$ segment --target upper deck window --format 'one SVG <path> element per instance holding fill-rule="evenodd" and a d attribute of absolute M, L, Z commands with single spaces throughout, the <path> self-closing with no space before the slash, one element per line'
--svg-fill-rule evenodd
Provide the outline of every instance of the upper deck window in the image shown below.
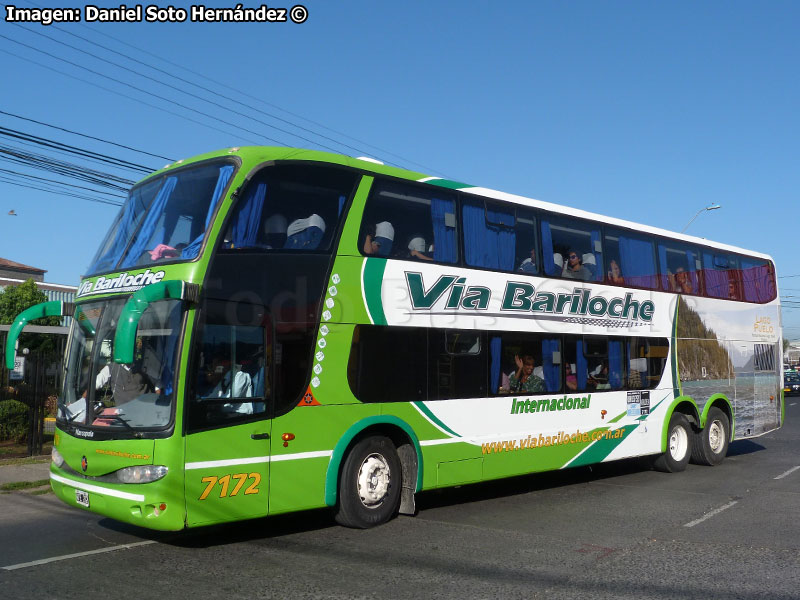
<path fill-rule="evenodd" d="M 455 196 L 445 190 L 431 189 L 382 181 L 373 190 L 367 202 L 362 223 L 362 229 L 359 241 L 359 249 L 366 255 L 422 261 L 453 263 L 458 261 L 458 249 L 456 203 Z"/>
<path fill-rule="evenodd" d="M 649 289 L 658 289 L 658 281 L 653 240 L 649 238 L 624 231 L 617 231 L 608 229 L 605 233 L 604 247 L 606 258 L 605 282 L 610 284 L 637 287 Z"/>
<path fill-rule="evenodd" d="M 126 204 L 105 239 L 89 270 L 89 274 L 151 265 L 155 263 L 169 261 L 190 260 L 198 256 L 206 232 L 210 226 L 216 209 L 233 175 L 235 166 L 226 162 L 215 162 L 179 170 L 148 181 L 133 189 Z"/>
<path fill-rule="evenodd" d="M 546 275 L 586 281 L 603 281 L 602 245 L 600 239 L 600 229 L 598 224 L 571 219 L 546 217 L 541 220 L 543 265 Z"/>
<path fill-rule="evenodd" d="M 464 241 L 465 262 L 470 266 L 481 267 L 505 271 L 516 271 L 531 274 L 538 274 L 535 221 L 531 210 L 511 204 L 495 202 L 478 198 L 465 198 L 462 207 L 462 222 Z"/>
<path fill-rule="evenodd" d="M 666 291 L 685 294 L 701 294 L 699 272 L 701 268 L 700 253 L 696 248 L 677 242 L 659 242 L 658 247 L 658 252 L 660 267 L 662 289 Z"/>
<path fill-rule="evenodd" d="M 347 198 L 351 195 L 356 181 L 356 174 L 345 171 L 318 166 L 298 165 L 280 165 L 263 169 L 255 175 L 242 192 L 238 203 L 234 208 L 221 248 L 232 250 L 251 249 L 285 251 L 327 252 L 331 249 Z"/>

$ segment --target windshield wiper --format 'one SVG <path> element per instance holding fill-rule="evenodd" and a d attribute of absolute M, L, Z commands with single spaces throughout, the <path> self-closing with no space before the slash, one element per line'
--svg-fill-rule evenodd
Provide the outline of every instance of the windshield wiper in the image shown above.
<path fill-rule="evenodd" d="M 130 425 L 128 420 L 123 419 L 120 415 L 116 414 L 110 415 L 101 414 L 94 418 L 96 420 L 105 419 L 110 420 L 113 422 L 119 422 L 123 424 L 127 428 L 132 431 L 135 429 Z"/>

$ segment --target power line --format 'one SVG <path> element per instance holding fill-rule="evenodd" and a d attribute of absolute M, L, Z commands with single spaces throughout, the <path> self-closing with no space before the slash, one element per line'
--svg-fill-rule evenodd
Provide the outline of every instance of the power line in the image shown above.
<path fill-rule="evenodd" d="M 190 107 L 181 103 L 151 92 L 149 92 L 131 84 L 117 79 L 84 66 L 62 58 L 19 41 L 12 39 L 0 33 L 0 38 L 35 51 L 57 60 L 86 71 L 98 76 L 115 82 L 147 95 L 178 106 L 184 109 L 214 120 L 221 122 L 233 127 L 261 137 L 282 146 L 287 146 L 287 144 L 246 128 L 216 117 L 212 115 Z M 51 69 L 57 72 L 61 73 L 59 70 Z"/>
<path fill-rule="evenodd" d="M 43 64 L 35 60 L 20 55 L 0 47 L 0 52 L 4 53 L 19 59 L 26 61 L 53 72 L 82 82 L 119 96 L 123 97 L 127 100 L 137 102 L 141 104 L 194 123 L 232 136 L 231 132 L 209 124 L 209 123 L 198 120 L 181 113 L 169 110 L 160 106 L 150 103 L 141 99 L 135 99 L 118 91 L 72 74 L 66 73 L 48 65 Z M 240 136 L 240 139 L 247 140 L 258 146 L 259 142 L 252 139 Z"/>
<path fill-rule="evenodd" d="M 147 63 L 86 38 L 66 29 L 58 27 L 56 29 L 61 32 L 118 55 L 131 61 L 166 75 L 172 78 L 254 111 L 311 134 L 359 153 L 366 153 L 362 150 L 268 112 L 225 95 L 218 90 L 214 90 L 181 77 L 173 73 Z M 26 30 L 99 59 L 161 84 L 218 106 L 226 110 L 230 110 L 222 105 L 189 93 L 182 89 L 155 79 L 141 73 L 99 57 L 86 51 L 57 40 L 51 36 L 22 27 Z M 263 124 L 308 142 L 336 152 L 336 150 L 323 145 L 292 132 L 278 128 L 271 124 L 254 119 Z M 253 116 L 235 111 L 230 111 L 251 118 Z"/>
<path fill-rule="evenodd" d="M 136 171 L 142 172 L 146 174 L 155 170 L 154 168 L 138 164 L 101 154 L 85 149 L 25 133 L 21 131 L 7 128 L 0 126 L 0 136 L 4 136 L 16 139 L 29 141 L 42 146 L 65 151 L 86 158 L 90 158 L 116 166 Z"/>
<path fill-rule="evenodd" d="M 242 96 L 279 110 L 282 112 L 373 149 L 401 160 L 408 164 L 412 164 L 420 167 L 431 174 L 437 174 L 436 170 L 375 145 L 359 139 L 281 107 L 238 89 L 236 91 Z M 189 68 L 184 65 L 176 63 L 154 53 L 114 37 L 104 32 L 94 29 L 83 23 L 78 24 L 97 35 L 101 35 L 113 40 L 117 43 L 128 47 L 197 76 L 218 86 L 225 88 L 230 86 Z M 140 64 L 146 64 L 141 61 L 82 37 L 56 25 L 50 27 L 79 38 Z M 195 83 L 179 78 L 183 81 L 202 89 L 209 89 Z M 28 4 L 34 6 L 43 7 L 30 0 L 22 0 Z M 295 127 L 310 131 L 302 126 L 283 120 Z M 163 70 L 151 65 L 146 65 L 150 68 L 163 72 Z M 313 134 L 326 139 L 331 139 L 313 131 Z M 249 106 L 234 99 L 230 99 L 244 106 Z M 260 111 L 273 117 L 282 120 L 274 115 Z M 166 72 L 171 76 L 178 78 L 176 75 Z M 353 148 L 341 142 L 337 142 L 342 145 Z M 219 95 L 218 92 L 212 90 L 212 93 Z"/>
<path fill-rule="evenodd" d="M 128 146 L 107 140 L 86 134 L 81 133 L 33 119 L 0 110 L 0 114 L 7 115 L 19 119 L 62 131 L 75 135 L 98 141 L 142 154 L 162 159 L 172 162 L 176 159 L 170 158 L 155 154 Z"/>
<path fill-rule="evenodd" d="M 181 88 L 159 80 L 155 78 L 120 64 L 98 56 L 92 53 L 72 45 L 56 39 L 34 30 L 29 29 L 19 24 L 15 24 L 22 29 L 51 41 L 92 57 L 96 59 L 144 78 L 201 101 L 205 102 L 229 112 L 246 118 L 286 134 L 292 136 L 334 152 L 340 152 L 335 149 L 287 130 L 281 128 L 242 112 L 228 108 L 217 102 L 205 98 Z M 130 85 L 120 81 L 116 80 L 119 83 Z M 140 91 L 138 87 L 130 86 Z"/>

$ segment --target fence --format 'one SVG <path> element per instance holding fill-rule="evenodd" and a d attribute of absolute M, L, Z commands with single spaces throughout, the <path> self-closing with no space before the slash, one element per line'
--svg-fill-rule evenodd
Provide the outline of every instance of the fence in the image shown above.
<path fill-rule="evenodd" d="M 28 407 L 27 426 L 27 451 L 29 456 L 41 455 L 45 438 L 45 419 L 55 416 L 57 397 L 61 389 L 61 378 L 65 339 L 64 335 L 53 335 L 55 349 L 48 351 L 33 351 L 17 354 L 21 359 L 19 368 L 12 371 L 7 370 L 4 364 L 0 370 L 0 401 L 13 399 L 23 403 Z M 0 343 L 5 347 L 5 332 L 0 332 Z"/>

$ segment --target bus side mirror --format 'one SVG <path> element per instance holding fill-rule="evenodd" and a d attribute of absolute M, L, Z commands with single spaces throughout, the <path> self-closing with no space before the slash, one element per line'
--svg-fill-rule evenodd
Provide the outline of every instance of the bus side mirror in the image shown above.
<path fill-rule="evenodd" d="M 75 304 L 61 301 L 49 301 L 32 306 L 17 315 L 10 326 L 6 343 L 5 355 L 7 368 L 13 371 L 15 361 L 16 347 L 19 336 L 27 323 L 33 320 L 49 316 L 72 316 L 75 308 Z"/>
<path fill-rule="evenodd" d="M 135 339 L 139 321 L 142 315 L 152 302 L 168 299 L 178 299 L 196 302 L 199 298 L 200 286 L 179 280 L 163 281 L 145 286 L 134 293 L 123 308 L 119 318 L 114 340 L 113 355 L 113 362 L 127 364 L 133 363 L 134 357 Z"/>

